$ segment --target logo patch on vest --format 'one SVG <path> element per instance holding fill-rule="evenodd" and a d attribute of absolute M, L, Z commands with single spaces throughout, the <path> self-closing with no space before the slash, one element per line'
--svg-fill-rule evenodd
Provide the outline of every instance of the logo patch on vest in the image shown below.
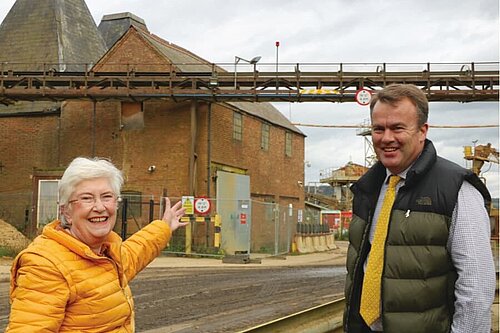
<path fill-rule="evenodd" d="M 429 197 L 419 197 L 421 198 L 417 198 L 416 201 L 417 205 L 427 206 L 431 206 L 432 204 L 432 199 Z"/>

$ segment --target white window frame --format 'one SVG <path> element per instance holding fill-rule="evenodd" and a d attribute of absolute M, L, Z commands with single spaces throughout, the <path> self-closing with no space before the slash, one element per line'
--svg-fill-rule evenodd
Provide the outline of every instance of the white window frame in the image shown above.
<path fill-rule="evenodd" d="M 59 206 L 58 204 L 59 200 L 57 186 L 60 180 L 56 179 L 40 179 L 38 183 L 37 204 L 37 228 L 42 227 L 51 222 L 51 220 L 55 218 L 59 219 Z M 54 195 L 50 195 L 47 199 L 42 196 L 45 189 L 43 185 L 47 183 L 56 183 L 55 191 Z M 54 209 L 53 215 L 45 214 L 45 210 L 51 210 Z"/>

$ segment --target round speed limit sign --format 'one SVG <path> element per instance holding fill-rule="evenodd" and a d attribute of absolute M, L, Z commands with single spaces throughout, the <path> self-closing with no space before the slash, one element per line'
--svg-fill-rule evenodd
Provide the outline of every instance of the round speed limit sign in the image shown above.
<path fill-rule="evenodd" d="M 194 209 L 196 213 L 201 214 L 206 214 L 210 212 L 211 205 L 209 200 L 207 199 L 209 198 L 201 197 L 200 198 L 196 198 L 194 201 Z"/>
<path fill-rule="evenodd" d="M 355 95 L 355 99 L 357 103 L 363 106 L 369 105 L 371 100 L 372 95 L 371 91 L 363 88 L 358 90 L 357 91 Z"/>

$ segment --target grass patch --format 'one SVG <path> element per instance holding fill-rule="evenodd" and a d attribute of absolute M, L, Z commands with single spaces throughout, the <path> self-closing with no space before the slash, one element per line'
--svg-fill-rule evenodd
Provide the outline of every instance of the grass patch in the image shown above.
<path fill-rule="evenodd" d="M 19 252 L 9 247 L 1 246 L 0 247 L 0 257 L 10 257 L 14 258 Z"/>

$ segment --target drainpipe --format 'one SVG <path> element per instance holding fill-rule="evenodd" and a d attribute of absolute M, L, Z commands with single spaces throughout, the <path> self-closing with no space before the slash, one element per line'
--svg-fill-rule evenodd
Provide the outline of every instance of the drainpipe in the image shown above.
<path fill-rule="evenodd" d="M 195 100 L 191 101 L 190 114 L 190 133 L 191 135 L 190 140 L 189 175 L 189 195 L 194 196 L 195 194 L 195 179 L 196 175 L 195 170 L 195 152 L 197 129 L 196 115 L 197 111 L 197 104 Z M 186 226 L 185 241 L 185 250 L 186 254 L 190 254 L 192 250 L 192 224 L 191 222 Z"/>
<path fill-rule="evenodd" d="M 210 201 L 211 195 L 210 193 L 211 189 L 211 121 L 212 103 L 210 102 L 208 103 L 207 120 L 207 194 L 206 194 Z M 208 249 L 209 245 L 209 222 L 206 222 L 206 246 Z"/>

